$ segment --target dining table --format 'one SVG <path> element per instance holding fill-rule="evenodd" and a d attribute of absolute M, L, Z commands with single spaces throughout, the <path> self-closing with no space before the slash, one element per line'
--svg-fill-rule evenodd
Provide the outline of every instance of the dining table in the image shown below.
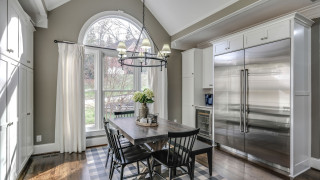
<path fill-rule="evenodd" d="M 139 126 L 141 125 L 136 124 L 137 117 L 117 117 L 119 118 L 114 118 L 109 121 L 112 126 L 120 131 L 121 134 L 126 138 L 134 145 L 142 145 L 146 144 L 150 147 L 152 151 L 157 151 L 162 149 L 166 144 L 168 140 L 168 132 L 183 132 L 188 131 L 195 130 L 195 128 L 180 124 L 166 119 L 160 118 L 157 119 L 157 126 L 153 127 Z M 142 171 L 146 171 L 145 169 Z"/>

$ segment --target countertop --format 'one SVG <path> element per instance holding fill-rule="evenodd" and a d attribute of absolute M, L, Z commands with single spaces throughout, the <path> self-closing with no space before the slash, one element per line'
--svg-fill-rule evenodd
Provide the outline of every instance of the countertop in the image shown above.
<path fill-rule="evenodd" d="M 212 111 L 213 107 L 211 104 L 211 106 L 207 105 L 195 105 L 196 108 L 201 109 L 211 109 Z"/>

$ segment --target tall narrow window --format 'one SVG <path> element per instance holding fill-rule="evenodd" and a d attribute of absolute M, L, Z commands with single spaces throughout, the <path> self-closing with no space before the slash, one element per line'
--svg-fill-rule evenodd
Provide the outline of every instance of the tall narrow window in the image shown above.
<path fill-rule="evenodd" d="M 87 46 L 86 50 L 84 66 L 85 106 L 85 115 L 86 129 L 89 134 L 95 134 L 94 132 L 101 131 L 103 128 L 103 118 L 113 118 L 113 113 L 116 111 L 127 111 L 134 110 L 135 104 L 132 99 L 133 93 L 148 87 L 148 72 L 146 68 L 141 71 L 141 69 L 125 66 L 122 68 L 118 61 L 118 55 L 116 51 L 109 50 L 98 48 L 88 48 Z M 130 20 L 123 17 L 109 16 L 105 16 L 97 19 L 86 29 L 86 32 L 83 37 L 83 44 L 88 45 L 110 48 L 115 49 L 120 41 L 125 42 L 128 49 L 128 51 L 133 51 L 137 40 L 139 38 L 140 28 Z M 141 39 L 147 38 L 145 33 Z"/>

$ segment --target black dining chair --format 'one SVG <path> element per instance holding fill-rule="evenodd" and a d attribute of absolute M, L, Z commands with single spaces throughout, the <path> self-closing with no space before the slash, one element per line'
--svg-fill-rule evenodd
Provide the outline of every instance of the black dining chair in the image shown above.
<path fill-rule="evenodd" d="M 108 151 L 107 152 L 107 157 L 105 167 L 107 167 L 110 154 L 112 157 L 113 153 L 113 152 L 111 148 L 110 147 L 110 140 L 108 136 L 107 137 L 107 145 L 108 143 L 107 147 Z M 127 139 L 123 138 L 121 138 L 120 142 L 122 146 L 122 148 L 126 148 L 132 146 L 133 146 Z M 104 117 L 104 126 L 106 134 L 108 133 L 108 130 L 106 129 L 111 128 L 108 120 L 107 122 Z"/>
<path fill-rule="evenodd" d="M 107 127 L 107 135 L 110 141 L 110 146 L 113 152 L 112 162 L 111 166 L 111 170 L 109 175 L 109 179 L 112 179 L 115 168 L 116 169 L 120 167 L 121 168 L 120 173 L 120 179 L 122 180 L 124 177 L 123 178 L 124 170 L 125 166 L 129 164 L 142 162 L 142 161 L 146 160 L 149 172 L 148 171 L 151 180 L 152 179 L 152 175 L 151 168 L 149 160 L 151 157 L 151 153 L 144 149 L 139 146 L 133 146 L 125 148 L 123 148 L 120 142 L 121 136 L 118 130 L 113 129 Z M 134 177 L 140 175 L 140 173 L 138 169 L 138 173 L 134 175 L 130 176 L 130 177 Z"/>
<path fill-rule="evenodd" d="M 116 118 L 123 117 L 133 117 L 134 115 L 134 110 L 131 110 L 127 111 L 115 111 L 114 114 Z"/>
<path fill-rule="evenodd" d="M 153 172 L 154 172 L 161 177 L 165 179 L 160 173 L 154 170 L 155 166 L 162 165 L 166 166 L 169 170 L 169 180 L 173 179 L 173 171 L 175 175 L 176 168 L 180 167 L 183 171 L 182 165 L 187 167 L 187 172 L 191 178 L 189 179 L 193 179 L 193 175 L 192 171 L 193 169 L 193 165 L 191 157 L 191 154 L 193 146 L 200 129 L 196 129 L 196 130 L 184 132 L 168 132 L 168 148 L 163 150 L 157 151 L 152 154 L 153 158 L 152 167 Z M 156 165 L 156 163 L 160 164 Z"/>

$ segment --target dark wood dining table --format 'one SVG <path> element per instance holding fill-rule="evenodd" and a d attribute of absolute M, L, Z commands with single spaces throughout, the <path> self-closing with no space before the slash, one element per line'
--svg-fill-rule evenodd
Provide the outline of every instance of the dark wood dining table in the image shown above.
<path fill-rule="evenodd" d="M 158 118 L 158 126 L 154 127 L 146 127 L 137 125 L 136 122 L 137 117 L 120 117 L 118 118 L 110 119 L 109 123 L 110 122 L 112 126 L 119 130 L 121 134 L 125 137 L 134 145 L 141 145 L 146 144 L 151 147 L 153 151 L 157 151 L 162 149 L 167 142 L 168 138 L 168 132 L 182 132 L 196 129 L 191 127 L 180 124 L 166 119 Z M 147 169 L 146 168 L 141 171 L 146 173 Z M 162 169 L 156 168 L 159 173 Z M 146 177 L 139 176 L 138 179 L 144 178 Z"/>
<path fill-rule="evenodd" d="M 196 129 L 188 126 L 187 126 L 168 120 L 160 118 L 158 118 L 158 126 L 154 127 L 146 127 L 137 125 L 136 122 L 137 117 L 120 117 L 118 118 L 110 119 L 110 123 L 117 129 L 121 132 L 121 134 L 125 136 L 133 145 L 137 145 L 148 144 L 154 151 L 161 150 L 163 146 L 166 142 L 168 138 L 168 132 L 181 132 L 188 131 Z"/>

